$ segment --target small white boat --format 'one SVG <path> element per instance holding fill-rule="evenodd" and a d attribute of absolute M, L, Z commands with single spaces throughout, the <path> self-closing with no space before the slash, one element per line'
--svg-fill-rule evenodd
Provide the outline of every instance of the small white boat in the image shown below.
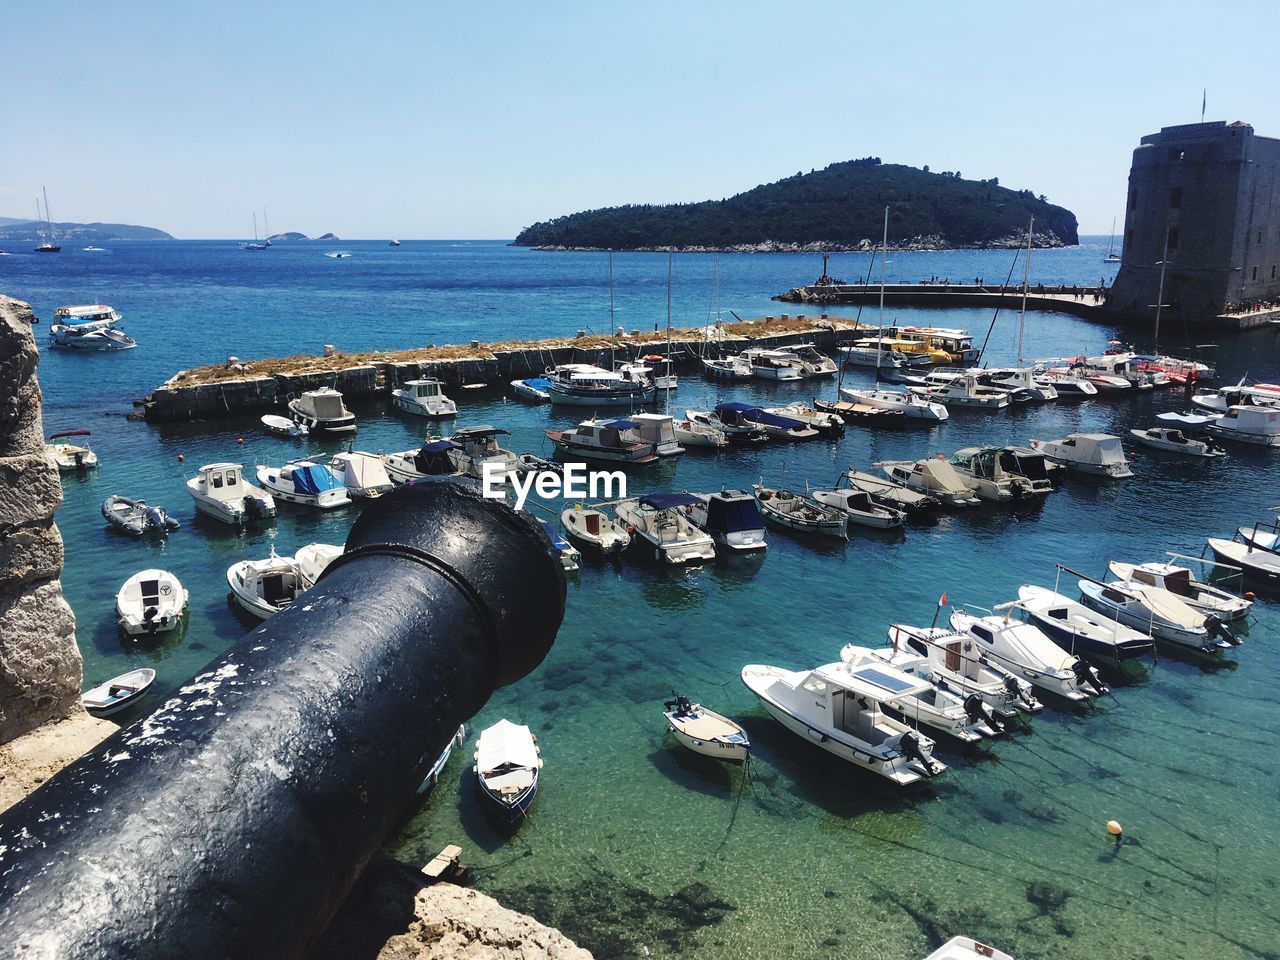
<path fill-rule="evenodd" d="M 174 574 L 158 569 L 148 569 L 130 576 L 117 593 L 115 606 L 118 626 L 128 636 L 152 635 L 171 631 L 179 625 L 187 604 L 188 594 Z"/>
<path fill-rule="evenodd" d="M 349 504 L 351 500 L 344 483 L 329 466 L 306 459 L 288 461 L 283 467 L 258 466 L 256 473 L 259 483 L 275 497 L 287 502 L 324 509 L 332 509 Z"/>
<path fill-rule="evenodd" d="M 771 439 L 789 441 L 809 440 L 820 436 L 820 432 L 804 421 L 793 417 L 774 414 L 750 404 L 734 401 L 718 403 L 713 410 L 714 415 L 724 426 L 748 429 L 753 427 Z"/>
<path fill-rule="evenodd" d="M 797 380 L 803 379 L 804 373 L 798 358 L 784 350 L 764 348 L 749 348 L 740 355 L 750 366 L 752 376 L 756 378 L 780 381 Z"/>
<path fill-rule="evenodd" d="M 350 451 L 335 454 L 328 466 L 337 479 L 346 489 L 350 496 L 372 499 L 389 492 L 395 488 L 381 456 L 374 454 Z"/>
<path fill-rule="evenodd" d="M 842 511 L 818 502 L 807 496 L 797 495 L 783 489 L 772 489 L 756 483 L 753 490 L 760 512 L 764 519 L 781 527 L 803 533 L 836 537 L 847 540 L 847 523 L 845 515 Z"/>
<path fill-rule="evenodd" d="M 1024 584 L 1019 588 L 1017 604 L 1001 605 L 1020 611 L 1063 649 L 1071 653 L 1093 657 L 1119 667 L 1125 661 L 1153 655 L 1154 646 L 1150 636 L 1102 615 L 1065 596 L 1036 585 Z"/>
<path fill-rule="evenodd" d="M 1210 654 L 1216 654 L 1235 645 L 1235 638 L 1219 619 L 1196 611 L 1167 590 L 1131 581 L 1112 581 L 1105 583 L 1082 579 L 1078 581 L 1082 603 L 1109 617 L 1173 644 Z"/>
<path fill-rule="evenodd" d="M 941 688 L 965 696 L 976 694 L 1001 717 L 1012 717 L 1021 712 L 1038 713 L 1044 708 L 1035 696 L 1029 683 L 988 659 L 969 637 L 956 631 L 937 627 L 922 628 L 893 623 L 887 632 L 893 650 L 908 650 L 925 659 L 925 664 L 917 672 L 931 680 Z"/>
<path fill-rule="evenodd" d="M 279 415 L 268 414 L 261 417 L 261 421 L 267 431 L 275 435 L 293 438 L 309 435 L 309 427 Z"/>
<path fill-rule="evenodd" d="M 393 403 L 396 408 L 410 414 L 433 419 L 442 419 L 455 417 L 457 413 L 457 404 L 443 393 L 443 382 L 434 378 L 423 378 L 406 382 L 391 392 Z"/>
<path fill-rule="evenodd" d="M 838 489 L 827 491 L 819 490 L 811 491 L 810 496 L 818 502 L 841 511 L 845 516 L 847 524 L 877 529 L 887 529 L 902 526 L 906 516 L 905 512 L 892 508 L 879 505 L 864 490 Z"/>
<path fill-rule="evenodd" d="M 1048 441 L 1030 440 L 1031 448 L 1052 460 L 1062 464 L 1070 471 L 1115 479 L 1132 477 L 1132 471 L 1119 437 L 1103 434 L 1072 434 L 1063 439 Z"/>
<path fill-rule="evenodd" d="M 226 575 L 232 600 L 249 614 L 264 620 L 293 604 L 297 598 L 307 589 L 296 558 L 279 556 L 272 545 L 270 556 L 264 559 L 239 561 L 228 568 Z"/>
<path fill-rule="evenodd" d="M 796 401 L 784 406 L 762 408 L 769 414 L 799 421 L 824 436 L 833 438 L 843 436 L 845 432 L 844 420 L 839 416 L 830 412 L 820 411 L 802 401 Z"/>
<path fill-rule="evenodd" d="M 698 500 L 688 514 L 690 521 L 710 536 L 718 547 L 733 553 L 761 551 L 767 547 L 763 520 L 755 498 L 744 491 L 727 489 L 710 495 L 693 494 Z"/>
<path fill-rule="evenodd" d="M 656 463 L 659 459 L 654 450 L 653 445 L 640 439 L 638 432 L 638 424 L 629 419 L 602 421 L 593 418 L 567 430 L 546 430 L 545 434 L 556 446 L 563 455 L 585 459 L 627 463 L 635 465 L 646 465 Z"/>
<path fill-rule="evenodd" d="M 700 704 L 691 703 L 688 698 L 673 691 L 673 699 L 664 702 L 664 719 L 679 743 L 696 753 L 714 759 L 736 764 L 744 763 L 749 759 L 750 741 L 744 729 L 738 724 Z"/>
<path fill-rule="evenodd" d="M 706 375 L 715 379 L 738 380 L 745 380 L 753 378 L 751 363 L 738 356 L 729 357 L 715 359 L 703 358 L 702 362 Z"/>
<path fill-rule="evenodd" d="M 310 589 L 318 580 L 327 567 L 344 552 L 343 546 L 321 543 L 313 543 L 299 548 L 294 557 L 303 589 Z"/>
<path fill-rule="evenodd" d="M 882 506 L 903 512 L 909 517 L 928 518 L 936 514 L 941 506 L 940 501 L 934 497 L 909 488 L 886 478 L 869 473 L 862 472 L 851 468 L 846 472 L 845 479 L 852 490 L 868 493 L 874 502 Z"/>
<path fill-rule="evenodd" d="M 118 495 L 113 495 L 106 498 L 101 509 L 103 516 L 111 526 L 137 538 L 147 534 L 163 535 L 180 529 L 180 522 L 171 517 L 159 506 L 148 506 L 145 500 L 128 498 Z"/>
<path fill-rule="evenodd" d="M 545 378 L 527 378 L 510 381 L 513 390 L 518 397 L 535 402 L 550 402 L 551 394 L 548 388 L 550 384 Z"/>
<path fill-rule="evenodd" d="M 935 458 L 916 461 L 886 461 L 873 464 L 878 467 L 892 480 L 912 490 L 929 495 L 948 507 L 959 508 L 977 507 L 981 502 L 977 495 L 977 486 L 970 480 L 962 476 L 945 459 Z"/>
<path fill-rule="evenodd" d="M 561 520 L 566 536 L 572 541 L 593 552 L 607 556 L 618 554 L 629 545 L 631 538 L 624 525 L 612 519 L 599 509 L 586 507 L 579 503 L 562 511 Z"/>
<path fill-rule="evenodd" d="M 652 413 L 635 413 L 628 418 L 637 425 L 636 433 L 642 441 L 653 445 L 654 453 L 660 457 L 670 457 L 682 454 L 686 451 L 676 436 L 674 428 L 674 419 L 671 415 Z"/>
<path fill-rule="evenodd" d="M 1274 587 L 1280 584 L 1280 555 L 1250 544 L 1217 538 L 1209 538 L 1206 542 L 1218 560 L 1241 568 L 1245 576 Z"/>
<path fill-rule="evenodd" d="M 778 722 L 796 735 L 847 762 L 881 776 L 898 785 L 907 786 L 945 772 L 946 766 L 932 757 L 934 741 L 881 711 L 880 704 L 890 694 L 898 697 L 927 692 L 928 683 L 901 675 L 893 677 L 895 690 L 891 691 L 837 662 L 806 671 L 789 671 L 775 666 L 751 664 L 742 667 L 741 676 L 744 684 Z"/>
<path fill-rule="evenodd" d="M 560 532 L 552 520 L 536 518 L 536 522 L 540 523 L 558 556 L 564 572 L 572 572 L 580 570 L 581 554 Z"/>
<path fill-rule="evenodd" d="M 729 442 L 724 431 L 707 423 L 701 423 L 686 419 L 673 421 L 673 431 L 677 442 L 684 448 L 696 447 L 718 449 L 726 447 Z"/>
<path fill-rule="evenodd" d="M 748 422 L 726 411 L 724 419 L 718 413 L 693 409 L 686 409 L 685 416 L 693 424 L 707 427 L 724 436 L 730 443 L 745 444 L 763 443 L 767 438 L 763 431 L 754 423 Z"/>
<path fill-rule="evenodd" d="M 389 247 L 397 247 L 401 246 L 401 241 L 395 238 L 389 239 Z"/>
<path fill-rule="evenodd" d="M 669 565 L 682 565 L 713 560 L 716 554 L 713 539 L 691 522 L 687 514 L 699 501 L 697 497 L 686 493 L 655 493 L 632 499 L 619 501 L 614 508 L 617 519 L 626 529 L 638 546 L 649 545 L 654 560 Z"/>
<path fill-rule="evenodd" d="M 487 471 L 500 482 L 507 482 L 518 473 L 518 458 L 515 453 L 500 446 L 497 437 L 509 435 L 509 431 L 484 424 L 457 430 L 448 439 L 455 447 L 447 452 L 455 467 L 465 475 L 483 481 Z"/>
<path fill-rule="evenodd" d="M 1033 379 L 1034 383 L 1039 386 L 1053 388 L 1059 400 L 1076 401 L 1089 399 L 1097 396 L 1099 392 L 1096 386 L 1087 379 L 1073 374 L 1069 370 L 1047 369 L 1037 367 Z"/>
<path fill-rule="evenodd" d="M 482 799 L 486 801 L 487 807 L 508 823 L 514 824 L 525 817 L 536 795 L 543 762 L 535 738 L 528 727 L 503 719 L 481 732 L 474 756 L 474 771 L 477 776 Z"/>
<path fill-rule="evenodd" d="M 1271 447 L 1280 446 L 1280 408 L 1265 406 L 1243 406 L 1237 405 L 1229 408 L 1227 412 L 1206 425 L 1205 429 L 1213 435 L 1238 442 Z"/>
<path fill-rule="evenodd" d="M 1012 955 L 967 936 L 955 936 L 925 958 L 925 960 L 1016 960 Z M 1119 262 L 1119 256 L 1108 255 L 1105 262 Z"/>
<path fill-rule="evenodd" d="M 928 400 L 945 405 L 949 408 L 953 406 L 990 409 L 1002 409 L 1010 405 L 1010 395 L 1008 390 L 980 385 L 977 376 L 962 375 L 950 379 L 946 382 L 924 387 L 909 387 L 911 392 Z"/>
<path fill-rule="evenodd" d="M 1043 465 L 1044 457 L 1035 453 L 1025 458 L 1009 448 L 990 447 L 986 448 L 971 447 L 958 450 L 949 461 L 960 475 L 975 486 L 977 495 L 984 500 L 1000 503 L 1030 499 L 1053 492 L 1054 488 Z"/>
<path fill-rule="evenodd" d="M 1166 562 L 1152 562 L 1135 564 L 1113 561 L 1107 566 L 1110 573 L 1120 581 L 1130 581 L 1167 590 L 1193 609 L 1207 616 L 1213 615 L 1227 622 L 1244 618 L 1252 605 L 1252 601 L 1197 579 L 1189 568 Z"/>
<path fill-rule="evenodd" d="M 428 770 L 418 788 L 417 793 L 421 796 L 427 794 L 437 783 L 455 748 L 461 749 L 465 742 L 466 732 L 465 725 L 461 725 Z"/>
<path fill-rule="evenodd" d="M 70 438 L 88 438 L 92 433 L 88 430 L 79 429 L 58 432 L 50 435 L 50 442 L 45 444 L 45 452 L 56 464 L 60 473 L 67 473 L 96 468 L 98 464 L 97 455 L 89 448 L 87 439 L 77 443 L 71 442 Z"/>
<path fill-rule="evenodd" d="M 909 421 L 941 422 L 948 419 L 949 413 L 945 405 L 917 395 L 909 391 L 900 391 L 885 389 L 858 389 L 840 386 L 839 391 L 841 397 L 850 402 L 867 404 L 881 409 L 900 410 Z"/>
<path fill-rule="evenodd" d="M 1036 687 L 1072 701 L 1082 701 L 1105 694 L 1108 690 L 1095 669 L 1082 659 L 1067 653 L 1034 625 L 1014 619 L 1007 615 L 977 616 L 965 611 L 956 611 L 951 614 L 950 623 L 953 629 L 973 639 L 986 658 Z"/>
<path fill-rule="evenodd" d="M 343 259 L 348 258 L 352 255 L 346 251 L 335 251 L 331 252 L 327 252 L 325 256 L 332 259 Z"/>
<path fill-rule="evenodd" d="M 836 363 L 829 357 L 822 353 L 812 343 L 800 343 L 783 348 L 780 352 L 797 361 L 803 377 L 813 378 L 834 377 L 838 370 Z"/>
<path fill-rule="evenodd" d="M 462 471 L 450 454 L 460 448 L 450 441 L 436 438 L 428 438 L 420 449 L 404 451 L 383 455 L 384 466 L 389 477 L 396 483 L 408 483 L 427 478 L 435 478 L 462 475 Z"/>
<path fill-rule="evenodd" d="M 1165 427 L 1153 427 L 1145 429 L 1133 429 L 1129 431 L 1136 441 L 1150 448 L 1192 457 L 1209 458 L 1220 458 L 1226 456 L 1226 451 L 1212 440 L 1199 440 L 1187 437 L 1180 429 Z"/>
<path fill-rule="evenodd" d="M 308 428 L 311 433 L 353 433 L 357 430 L 355 416 L 346 408 L 341 392 L 328 387 L 304 392 L 299 396 L 288 401 L 288 406 L 292 419 L 297 423 Z"/>
<path fill-rule="evenodd" d="M 98 717 L 107 717 L 121 712 L 140 701 L 157 676 L 155 670 L 150 668 L 140 668 L 115 677 L 84 692 L 81 699 L 86 712 Z"/>
<path fill-rule="evenodd" d="M 244 480 L 242 464 L 223 462 L 202 466 L 197 476 L 187 480 L 186 485 L 197 511 L 220 521 L 239 525 L 255 520 L 276 517 L 276 504 L 270 493 Z"/>

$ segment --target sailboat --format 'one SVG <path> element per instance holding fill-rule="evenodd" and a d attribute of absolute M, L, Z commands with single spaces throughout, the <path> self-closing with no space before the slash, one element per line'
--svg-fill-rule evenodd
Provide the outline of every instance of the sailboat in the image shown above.
<path fill-rule="evenodd" d="M 61 247 L 54 240 L 54 234 L 47 201 L 47 190 L 42 186 L 42 192 L 44 196 L 44 218 L 47 225 L 47 234 L 41 231 L 45 239 L 34 248 L 36 253 L 61 253 Z M 37 223 L 40 218 L 40 202 L 37 198 Z"/>
<path fill-rule="evenodd" d="M 253 214 L 254 232 L 254 242 L 243 244 L 242 248 L 246 250 L 253 250 L 258 251 L 267 249 L 270 245 L 270 240 L 263 242 L 259 240 L 258 227 L 256 217 L 256 210 Z M 264 223 L 265 221 L 265 209 L 264 211 Z"/>
<path fill-rule="evenodd" d="M 1115 252 L 1114 247 L 1116 218 L 1114 216 L 1112 226 L 1108 253 L 1104 259 L 1104 263 L 1118 263 L 1122 262 L 1121 256 Z"/>

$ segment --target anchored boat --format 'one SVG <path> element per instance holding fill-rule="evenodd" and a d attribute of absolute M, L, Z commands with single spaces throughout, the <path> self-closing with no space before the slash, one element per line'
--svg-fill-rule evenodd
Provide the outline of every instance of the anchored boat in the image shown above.
<path fill-rule="evenodd" d="M 653 445 L 640 439 L 637 422 L 627 419 L 602 422 L 592 418 L 568 430 L 546 430 L 545 434 L 563 454 L 580 457 L 585 459 L 627 463 L 637 465 L 646 465 L 658 462 L 659 458 L 654 451 Z"/>
<path fill-rule="evenodd" d="M 1115 479 L 1132 477 L 1132 471 L 1119 437 L 1103 434 L 1072 434 L 1063 439 L 1048 441 L 1030 440 L 1031 448 L 1050 459 L 1063 465 L 1070 471 Z"/>
<path fill-rule="evenodd" d="M 197 476 L 187 480 L 186 485 L 197 511 L 220 521 L 239 525 L 255 520 L 276 517 L 276 504 L 270 493 L 244 480 L 242 464 L 223 462 L 202 466 Z"/>
<path fill-rule="evenodd" d="M 387 454 L 382 457 L 387 474 L 394 483 L 409 483 L 421 479 L 460 476 L 462 472 L 450 454 L 460 448 L 451 441 L 429 438 L 420 449 Z"/>
<path fill-rule="evenodd" d="M 965 634 L 977 642 L 978 647 L 988 659 L 1036 687 L 1069 700 L 1080 701 L 1106 693 L 1108 688 L 1094 669 L 1079 657 L 1068 654 L 1035 626 L 1006 616 L 977 616 L 966 611 L 954 611 L 950 617 L 950 624 L 957 632 Z"/>
<path fill-rule="evenodd" d="M 443 382 L 434 378 L 423 378 L 407 381 L 401 386 L 391 391 L 393 403 L 396 408 L 410 414 L 432 419 L 442 419 L 455 417 L 457 413 L 457 404 L 443 393 Z"/>
<path fill-rule="evenodd" d="M 766 520 L 784 528 L 802 533 L 829 536 L 847 539 L 847 524 L 845 515 L 842 511 L 818 502 L 810 497 L 794 494 L 784 489 L 772 489 L 756 483 L 752 488 L 761 513 Z"/>
<path fill-rule="evenodd" d="M 45 452 L 56 464 L 60 473 L 67 473 L 96 468 L 98 464 L 97 455 L 89 448 L 87 439 L 79 443 L 73 443 L 69 438 L 88 438 L 91 434 L 90 430 L 78 429 L 58 432 L 50 435 L 50 442 L 45 444 Z"/>
<path fill-rule="evenodd" d="M 357 430 L 355 416 L 346 408 L 341 392 L 328 387 L 307 391 L 288 402 L 288 408 L 295 423 L 305 427 L 312 433 L 353 433 Z"/>
<path fill-rule="evenodd" d="M 82 704 L 88 713 L 98 717 L 106 717 L 120 713 L 141 700 L 155 679 L 156 673 L 152 668 L 140 668 L 115 677 L 84 692 L 81 698 Z"/>
<path fill-rule="evenodd" d="M 631 541 L 631 535 L 626 529 L 625 525 L 610 518 L 601 509 L 585 507 L 581 504 L 575 504 L 561 512 L 561 522 L 567 537 L 590 551 L 603 556 L 612 556 L 623 552 Z"/>
<path fill-rule="evenodd" d="M 474 768 L 481 796 L 488 808 L 508 824 L 517 823 L 525 817 L 537 794 L 539 775 L 544 763 L 529 727 L 503 719 L 481 732 L 474 756 Z"/>
<path fill-rule="evenodd" d="M 690 521 L 710 536 L 717 546 L 732 552 L 744 553 L 764 550 L 767 546 L 762 518 L 754 496 L 743 491 L 726 489 L 710 495 L 692 494 L 697 499 L 688 515 Z"/>
<path fill-rule="evenodd" d="M 130 576 L 117 593 L 115 607 L 118 626 L 127 636 L 148 636 L 172 631 L 179 625 L 186 608 L 188 593 L 176 576 L 164 570 L 148 569 Z"/>
<path fill-rule="evenodd" d="M 352 502 L 342 481 L 329 466 L 306 459 L 291 460 L 279 468 L 264 466 L 258 467 L 256 473 L 259 483 L 274 496 L 287 502 L 324 509 L 331 509 L 347 505 Z"/>
<path fill-rule="evenodd" d="M 618 521 L 628 530 L 637 545 L 648 544 L 655 560 L 670 565 L 679 565 L 714 560 L 716 553 L 713 539 L 691 522 L 686 513 L 701 501 L 695 496 L 685 493 L 657 493 L 620 501 L 614 507 Z"/>
<path fill-rule="evenodd" d="M 673 699 L 664 702 L 664 717 L 670 730 L 682 745 L 698 754 L 729 763 L 742 764 L 749 760 L 750 740 L 740 725 L 700 704 L 691 703 L 688 698 L 673 691 Z"/>
<path fill-rule="evenodd" d="M 1012 717 L 1020 712 L 1035 713 L 1043 709 L 1028 683 L 986 657 L 966 635 L 939 627 L 919 628 L 895 623 L 887 631 L 893 650 L 907 649 L 924 658 L 926 665 L 920 668 L 938 686 L 965 696 L 976 694 L 1001 717 Z"/>
<path fill-rule="evenodd" d="M 1024 584 L 1019 588 L 1017 603 L 1004 604 L 1000 607 L 1020 611 L 1066 652 L 1087 656 L 1121 668 L 1125 661 L 1153 656 L 1154 645 L 1149 635 L 1122 624 L 1117 620 L 1101 615 L 1070 598 L 1036 585 Z"/>
<path fill-rule="evenodd" d="M 368 499 L 375 498 L 391 491 L 394 485 L 386 469 L 383 458 L 377 455 L 349 450 L 335 455 L 328 466 L 335 477 L 346 489 L 350 496 Z"/>
<path fill-rule="evenodd" d="M 132 536 L 139 537 L 145 534 L 154 534 L 162 536 L 181 528 L 179 521 L 171 517 L 159 506 L 148 506 L 145 500 L 128 498 L 118 495 L 111 495 L 103 502 L 101 510 L 104 517 L 111 526 Z"/>
<path fill-rule="evenodd" d="M 956 508 L 977 507 L 980 503 L 976 484 L 959 474 L 951 464 L 940 458 L 913 461 L 886 461 L 875 464 L 892 480 L 908 488 L 934 497 L 945 506 Z"/>

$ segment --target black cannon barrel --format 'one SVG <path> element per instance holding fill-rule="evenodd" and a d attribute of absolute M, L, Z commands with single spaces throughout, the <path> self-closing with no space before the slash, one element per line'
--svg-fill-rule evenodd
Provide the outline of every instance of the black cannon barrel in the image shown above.
<path fill-rule="evenodd" d="M 557 556 L 539 525 L 466 487 L 443 481 L 401 489 L 370 505 L 350 530 L 345 552 L 295 604 L 246 635 L 147 717 L 122 729 L 0 817 L 0 953 L 31 958 L 287 958 L 302 955 L 330 919 L 360 871 L 408 808 L 423 775 L 460 724 L 482 707 L 496 686 L 515 681 L 537 666 L 550 648 L 563 616 L 565 587 Z"/>

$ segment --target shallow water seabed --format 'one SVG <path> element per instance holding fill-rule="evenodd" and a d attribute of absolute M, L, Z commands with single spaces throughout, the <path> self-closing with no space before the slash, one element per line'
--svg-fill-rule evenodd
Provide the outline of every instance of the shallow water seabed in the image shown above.
<path fill-rule="evenodd" d="M 835 660 L 843 642 L 881 645 L 889 622 L 927 623 L 944 589 L 953 605 L 1011 600 L 1021 582 L 1055 583 L 1055 560 L 1098 577 L 1109 559 L 1152 560 L 1171 550 L 1199 555 L 1205 538 L 1267 514 L 1280 475 L 1275 452 L 1234 446 L 1223 463 L 1186 462 L 1128 445 L 1137 477 L 1116 483 L 1073 479 L 1041 505 L 958 514 L 890 536 L 856 532 L 847 543 L 805 541 L 773 529 L 767 554 L 671 573 L 649 565 L 588 563 L 570 579 L 566 620 L 547 662 L 526 680 L 494 694 L 422 811 L 390 846 L 404 858 L 424 862 L 448 842 L 461 843 L 481 889 L 562 929 L 601 956 L 915 958 L 950 933 L 969 933 L 1026 958 L 1263 957 L 1280 953 L 1275 699 L 1278 677 L 1276 604 L 1260 601 L 1234 669 L 1208 670 L 1163 655 L 1146 683 L 1122 688 L 1081 714 L 1050 707 L 1023 731 L 975 753 L 939 746 L 952 771 L 919 796 L 903 797 L 781 729 L 738 681 L 741 665 L 759 661 L 797 669 Z M 129 400 L 194 362 L 341 345 L 348 349 L 608 328 L 603 256 L 408 243 L 413 260 L 352 243 L 353 258 L 333 262 L 308 245 L 274 261 L 178 243 L 176 268 L 159 245 L 130 245 L 88 265 L 7 256 L 0 290 L 34 301 L 46 324 L 55 305 L 101 299 L 120 309 L 139 349 L 108 357 L 45 350 L 40 367 L 48 430 L 88 426 L 102 466 L 82 478 L 67 476 L 58 520 L 68 547 L 64 586 L 77 617 L 88 685 L 141 664 L 158 669 L 154 705 L 253 625 L 227 606 L 225 570 L 233 562 L 318 541 L 341 543 L 359 507 L 323 513 L 283 505 L 276 523 L 240 531 L 195 516 L 183 484 L 200 464 L 225 459 L 263 465 L 343 449 L 343 441 L 290 441 L 263 435 L 256 418 L 152 427 L 123 420 Z M 1089 429 L 1121 434 L 1183 404 L 1176 391 L 1130 398 L 956 414 L 942 426 L 871 432 L 851 427 L 843 440 L 699 453 L 631 475 L 631 493 L 771 483 L 829 485 L 845 467 Z M 469 761 L 477 731 L 502 716 L 532 725 L 548 762 L 531 819 L 510 838 L 496 833 L 475 804 Z M 150 649 L 120 640 L 111 611 L 115 592 L 128 574 L 152 565 L 174 571 L 192 594 L 186 630 Z M 755 746 L 751 775 L 702 762 L 665 737 L 660 704 L 673 687 L 745 723 Z M 743 315 L 782 311 L 764 298 L 814 274 L 815 256 L 722 256 L 722 302 Z M 543 429 L 570 425 L 591 412 L 532 406 L 487 391 L 459 396 L 458 426 L 486 422 L 510 429 L 513 450 L 551 453 Z M 620 300 L 629 327 L 665 320 L 665 256 L 616 255 Z M 738 398 L 770 405 L 834 394 L 834 383 L 720 385 L 683 377 L 672 412 Z M 110 492 L 158 502 L 184 523 L 166 542 L 133 541 L 107 529 L 98 508 Z M 1027 355 L 1099 353 L 1113 331 L 1058 314 L 1027 318 Z M 358 405 L 357 450 L 390 451 L 416 447 L 427 430 L 447 430 L 373 404 Z M 1223 380 L 1280 377 L 1271 330 L 1227 340 L 1216 353 Z M 678 323 L 705 316 L 712 259 L 676 258 Z M 989 311 L 899 312 L 896 319 L 987 329 Z M 1090 282 L 1101 253 L 1058 250 L 1066 281 Z M 992 363 L 1009 363 L 1016 347 L 1012 318 L 1003 313 L 991 341 Z M 1007 271 L 1008 254 L 957 252 L 990 279 Z M 487 288 L 455 281 L 477 260 L 494 280 Z M 1109 818 L 1124 824 L 1127 843 L 1116 849 L 1104 834 Z"/>

